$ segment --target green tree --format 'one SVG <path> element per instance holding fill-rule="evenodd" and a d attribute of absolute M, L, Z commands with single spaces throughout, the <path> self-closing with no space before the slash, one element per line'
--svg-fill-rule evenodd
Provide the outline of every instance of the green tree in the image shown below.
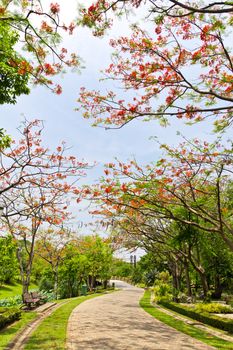
<path fill-rule="evenodd" d="M 12 281 L 17 274 L 19 274 L 19 270 L 16 257 L 16 246 L 14 242 L 12 237 L 9 235 L 4 238 L 0 238 L 0 267 L 1 265 L 0 272 L 0 284 L 4 283 L 8 283 Z"/>
<path fill-rule="evenodd" d="M 89 266 L 89 272 L 88 285 L 91 291 L 95 287 L 96 279 L 99 278 L 106 284 L 106 281 L 111 277 L 112 255 L 113 255 L 112 250 L 108 243 L 103 240 L 102 238 L 97 235 L 91 236 L 86 236 L 83 240 L 81 247 L 82 252 L 87 258 Z"/>
<path fill-rule="evenodd" d="M 78 67 L 80 62 L 78 56 L 74 53 L 69 54 L 67 49 L 61 43 L 63 38 L 61 34 L 67 32 L 71 35 L 75 27 L 74 22 L 66 24 L 60 16 L 60 5 L 57 3 L 48 3 L 47 1 L 39 0 L 30 1 L 26 0 L 18 0 L 14 1 L 0 0 L 0 19 L 2 36 L 1 40 L 3 51 L 3 57 L 7 56 L 11 65 L 19 70 L 19 74 L 29 76 L 32 83 L 45 85 L 59 95 L 62 91 L 61 85 L 55 84 L 52 80 L 55 75 L 64 72 L 64 67 Z M 26 52 L 26 60 L 18 61 L 22 49 Z M 14 46 L 19 38 L 18 44 L 14 51 L 9 50 L 10 44 Z M 18 81 L 11 80 L 12 84 L 16 84 L 18 93 Z M 25 89 L 29 91 L 26 81 Z M 9 103 L 15 103 L 14 98 L 10 98 L 14 101 Z M 7 79 L 7 84 L 11 83 Z M 4 46 L 6 42 L 6 50 Z"/>
<path fill-rule="evenodd" d="M 0 104 L 8 103 L 12 104 L 16 103 L 16 97 L 22 94 L 29 94 L 30 90 L 28 86 L 29 77 L 29 73 L 30 69 L 29 64 L 14 48 L 17 43 L 19 39 L 19 35 L 6 23 L 0 22 Z"/>
<path fill-rule="evenodd" d="M 130 277 L 132 273 L 132 268 L 131 264 L 127 262 L 120 259 L 115 258 L 113 259 L 112 268 L 112 275 L 118 277 L 118 278 L 125 277 Z"/>
<path fill-rule="evenodd" d="M 73 297 L 78 295 L 82 283 L 86 283 L 88 277 L 89 267 L 88 259 L 84 254 L 80 254 L 80 252 L 76 244 L 71 243 L 64 249 L 64 257 L 61 265 L 58 270 L 58 288 L 60 297 Z"/>

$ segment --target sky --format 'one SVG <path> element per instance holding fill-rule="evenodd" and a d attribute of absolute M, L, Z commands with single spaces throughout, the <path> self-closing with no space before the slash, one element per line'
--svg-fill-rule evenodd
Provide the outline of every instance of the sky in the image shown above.
<path fill-rule="evenodd" d="M 76 102 L 80 87 L 85 86 L 90 89 L 101 89 L 100 76 L 99 71 L 107 66 L 111 60 L 111 49 L 108 43 L 110 39 L 129 33 L 129 27 L 126 20 L 116 22 L 110 33 L 105 37 L 101 39 L 93 37 L 89 29 L 79 28 L 72 37 L 65 37 L 63 46 L 77 53 L 82 57 L 85 67 L 80 74 L 70 72 L 56 79 L 63 86 L 63 94 L 58 96 L 52 93 L 45 87 L 38 87 L 32 88 L 30 95 L 19 97 L 16 105 L 1 105 L 1 125 L 13 137 L 17 135 L 16 129 L 25 116 L 28 120 L 37 119 L 44 120 L 45 129 L 43 139 L 50 149 L 54 148 L 63 140 L 71 147 L 70 153 L 90 163 L 97 161 L 97 166 L 90 170 L 84 182 L 89 183 L 95 182 L 102 173 L 103 164 L 114 160 L 114 156 L 124 161 L 135 157 L 139 163 L 149 163 L 158 159 L 161 155 L 157 143 L 151 140 L 151 136 L 157 136 L 161 142 L 176 145 L 181 139 L 176 135 L 176 131 L 180 131 L 187 137 L 197 137 L 209 140 L 213 138 L 209 123 L 203 123 L 194 127 L 186 126 L 180 120 L 174 120 L 169 127 L 165 128 L 160 127 L 157 121 L 147 122 L 137 121 L 130 123 L 120 130 L 106 130 L 102 128 L 92 128 L 90 122 L 83 119 L 80 112 L 74 110 L 77 106 Z M 86 203 L 81 207 L 73 205 L 74 218 L 74 226 L 80 228 L 82 222 L 86 223 L 93 220 L 85 209 Z M 76 0 L 68 1 L 60 0 L 61 11 L 67 20 L 71 19 L 76 8 Z M 132 16 L 132 20 L 139 21 L 138 17 Z M 87 229 L 82 228 L 80 232 L 86 233 Z"/>

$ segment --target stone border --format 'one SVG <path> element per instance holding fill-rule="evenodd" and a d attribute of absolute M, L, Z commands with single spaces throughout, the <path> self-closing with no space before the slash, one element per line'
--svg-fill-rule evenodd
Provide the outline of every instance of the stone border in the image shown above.
<path fill-rule="evenodd" d="M 39 309 L 39 313 L 37 317 L 23 328 L 22 330 L 18 332 L 11 342 L 9 343 L 5 349 L 6 350 L 23 350 L 25 345 L 27 342 L 31 334 L 40 324 L 43 320 L 49 316 L 57 309 L 68 302 L 69 301 L 65 301 L 58 304 L 56 303 L 49 303 L 50 305 L 47 304 L 43 305 L 43 308 Z"/>

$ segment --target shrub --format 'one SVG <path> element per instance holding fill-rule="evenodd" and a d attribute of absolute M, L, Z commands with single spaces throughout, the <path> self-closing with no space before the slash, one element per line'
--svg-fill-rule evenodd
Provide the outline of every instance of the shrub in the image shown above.
<path fill-rule="evenodd" d="M 172 298 L 172 288 L 170 282 L 170 278 L 169 273 L 165 272 L 161 272 L 158 277 L 155 283 L 154 290 L 155 301 L 158 302 L 161 300 L 171 300 Z"/>
<path fill-rule="evenodd" d="M 39 282 L 39 290 L 48 291 L 52 290 L 54 287 L 54 282 L 51 277 L 50 279 L 50 277 L 49 274 L 43 276 L 42 277 Z"/>
<path fill-rule="evenodd" d="M 228 313 L 232 313 L 233 311 L 230 306 L 223 305 L 219 303 L 200 303 L 195 305 L 195 309 L 194 310 L 198 312 L 218 313 L 222 313 L 224 314 Z"/>
<path fill-rule="evenodd" d="M 39 292 L 39 296 L 40 294 L 43 299 L 45 303 L 46 302 L 52 301 L 56 299 L 55 293 L 52 291 L 48 291 L 42 290 Z M 59 300 L 59 297 L 58 298 Z"/>
<path fill-rule="evenodd" d="M 224 319 L 220 317 L 212 315 L 208 313 L 204 312 L 199 312 L 189 307 L 177 304 L 177 303 L 162 300 L 158 303 L 163 306 L 176 312 L 191 318 L 203 323 L 219 329 L 233 333 L 233 320 L 228 319 Z"/>
<path fill-rule="evenodd" d="M 0 307 L 0 329 L 4 328 L 7 325 L 19 319 L 20 319 L 21 315 L 21 311 L 17 308 L 13 307 L 14 308 L 9 308 L 3 307 L 5 308 Z"/>
<path fill-rule="evenodd" d="M 16 296 L 3 299 L 0 299 L 0 307 L 3 306 L 4 306 L 8 307 L 21 305 L 23 303 L 22 300 L 22 296 L 20 295 L 16 295 Z"/>

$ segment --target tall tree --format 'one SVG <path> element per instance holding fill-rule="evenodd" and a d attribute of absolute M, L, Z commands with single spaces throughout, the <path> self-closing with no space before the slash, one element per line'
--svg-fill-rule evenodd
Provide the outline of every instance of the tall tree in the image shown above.
<path fill-rule="evenodd" d="M 53 152 L 42 145 L 41 135 L 43 128 L 41 121 L 36 121 L 28 123 L 26 121 L 21 130 L 23 138 L 17 142 L 13 142 L 11 148 L 1 152 L 1 186 L 0 197 L 1 205 L 4 209 L 1 219 L 2 228 L 6 229 L 14 238 L 19 243 L 18 250 L 18 259 L 20 267 L 23 288 L 23 292 L 27 292 L 29 284 L 34 254 L 34 247 L 37 234 L 39 229 L 43 223 L 59 225 L 68 217 L 67 211 L 67 207 L 73 195 L 77 190 L 76 183 L 80 176 L 84 175 L 83 170 L 87 167 L 86 163 L 79 162 L 74 156 L 66 155 L 66 147 L 64 143 Z M 27 257 L 26 262 L 24 262 L 25 255 L 22 251 L 22 244 Z"/>
<path fill-rule="evenodd" d="M 58 278 L 59 276 L 58 271 L 61 264 L 65 256 L 64 251 L 66 247 L 72 239 L 70 230 L 64 227 L 63 223 L 60 227 L 54 228 L 51 226 L 46 230 L 39 232 L 35 246 L 35 253 L 48 263 L 50 266 L 53 274 L 54 286 L 54 292 L 56 299 L 58 295 L 58 285 L 59 283 Z"/>
<path fill-rule="evenodd" d="M 142 167 L 134 161 L 128 163 L 108 164 L 105 171 L 106 176 L 92 192 L 93 198 L 100 198 L 104 215 L 111 217 L 123 208 L 131 209 L 148 216 L 172 220 L 188 224 L 200 229 L 220 236 L 232 251 L 233 250 L 232 229 L 232 207 L 231 200 L 232 186 L 231 182 L 232 166 L 232 148 L 231 144 L 225 147 L 219 143 L 208 144 L 207 142 L 202 143 L 196 139 L 184 143 L 175 148 L 163 145 L 165 156 L 153 165 Z M 189 212 L 188 217 L 180 215 L 180 207 Z"/>
<path fill-rule="evenodd" d="M 0 267 L 1 265 L 0 274 L 0 284 L 4 283 L 8 283 L 13 281 L 14 277 L 16 277 L 18 273 L 18 265 L 16 257 L 16 245 L 14 241 L 13 240 L 12 236 L 8 235 L 8 236 L 0 238 L 0 252 L 1 250 L 0 259 Z"/>
<path fill-rule="evenodd" d="M 2 44 L 7 42 L 6 47 L 1 53 L 1 57 L 6 64 L 5 71 L 8 70 L 8 78 L 10 73 L 11 81 L 10 90 L 8 86 L 8 93 L 12 97 L 7 101 L 6 97 L 1 99 L 1 103 L 6 102 L 15 102 L 15 97 L 22 93 L 29 93 L 29 88 L 27 85 L 29 77 L 34 84 L 43 84 L 47 86 L 56 93 L 60 94 L 62 90 L 61 86 L 52 81 L 54 76 L 59 73 L 64 71 L 64 67 L 76 67 L 80 65 L 79 57 L 74 53 L 68 54 L 68 50 L 62 46 L 62 34 L 67 33 L 72 34 L 75 27 L 75 23 L 65 24 L 60 16 L 60 5 L 56 2 L 50 4 L 46 1 L 42 0 L 29 1 L 21 0 L 14 1 L 10 0 L 0 0 L 0 32 L 5 35 L 5 39 L 1 40 Z M 11 48 L 9 48 L 9 44 L 14 45 L 19 38 L 19 42 L 17 48 L 17 52 Z M 26 59 L 20 59 L 20 53 L 22 50 L 26 51 L 25 55 Z M 10 83 L 6 77 L 4 81 L 5 86 Z M 19 76 L 14 75 L 13 72 L 19 72 Z M 22 85 L 19 84 L 21 79 Z M 13 92 L 17 92 L 15 96 Z"/>
<path fill-rule="evenodd" d="M 117 90 L 111 90 L 106 93 L 101 91 L 90 91 L 85 88 L 81 89 L 79 101 L 85 117 L 93 120 L 93 125 L 102 125 L 107 128 L 111 127 L 120 128 L 138 117 L 144 120 L 158 120 L 165 126 L 171 118 L 182 118 L 189 123 L 199 122 L 207 118 L 211 119 L 215 126 L 215 130 L 219 131 L 232 124 L 233 96 L 232 78 L 233 70 L 230 42 L 228 37 L 232 35 L 232 4 L 224 2 L 213 2 L 206 6 L 197 3 L 169 1 L 165 3 L 158 1 L 147 1 L 152 5 L 151 18 L 155 24 L 148 31 L 135 25 L 131 36 L 111 40 L 110 44 L 115 50 L 112 62 L 105 72 L 105 77 L 109 80 L 117 81 L 124 90 L 124 96 Z M 120 11 L 120 7 L 140 6 L 142 1 L 117 1 L 110 3 L 103 1 L 97 1 L 84 12 L 83 20 L 87 25 L 105 27 L 109 21 L 104 19 L 104 15 L 111 9 L 116 12 Z"/>

